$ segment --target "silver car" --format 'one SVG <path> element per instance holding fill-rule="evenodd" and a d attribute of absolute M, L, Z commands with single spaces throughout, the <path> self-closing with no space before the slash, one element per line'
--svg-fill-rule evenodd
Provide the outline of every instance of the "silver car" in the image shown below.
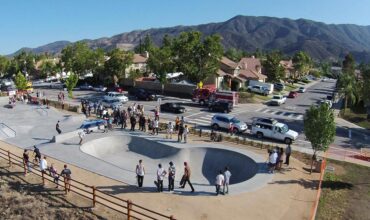
<path fill-rule="evenodd" d="M 233 126 L 233 132 L 236 133 L 243 132 L 247 130 L 247 124 L 239 120 L 235 117 L 230 115 L 224 114 L 217 114 L 213 116 L 211 122 L 211 127 L 216 130 L 221 129 L 219 128 L 229 129 L 231 123 Z"/>

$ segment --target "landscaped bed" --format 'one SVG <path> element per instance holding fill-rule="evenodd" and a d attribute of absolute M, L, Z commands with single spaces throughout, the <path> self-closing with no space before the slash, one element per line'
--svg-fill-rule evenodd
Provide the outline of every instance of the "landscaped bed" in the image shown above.
<path fill-rule="evenodd" d="M 357 220 L 370 219 L 370 177 L 370 168 L 363 166 L 350 163 L 332 160 L 327 160 L 327 166 L 335 169 L 331 172 L 327 171 L 322 184 L 322 191 L 317 214 L 316 219 L 348 219 Z"/>

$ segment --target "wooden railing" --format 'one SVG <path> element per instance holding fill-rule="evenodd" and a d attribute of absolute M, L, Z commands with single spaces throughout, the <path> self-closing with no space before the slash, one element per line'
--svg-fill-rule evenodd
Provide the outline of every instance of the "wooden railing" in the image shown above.
<path fill-rule="evenodd" d="M 322 184 L 322 182 L 324 178 L 326 166 L 327 151 L 326 151 L 321 164 L 320 171 L 320 176 L 319 181 L 318 188 L 315 200 L 311 210 L 311 220 L 315 220 L 319 203 L 322 189 L 321 190 Z"/>
<path fill-rule="evenodd" d="M 106 193 L 102 191 L 97 189 L 97 187 L 88 185 L 82 182 L 72 179 L 70 181 L 70 187 L 65 177 L 62 181 L 61 179 L 62 184 L 56 183 L 63 188 L 66 194 L 70 193 L 69 192 L 69 187 L 71 192 L 75 193 L 85 198 L 92 200 L 92 208 L 99 204 L 115 211 L 122 214 L 126 215 L 128 220 L 135 219 L 166 219 L 175 220 L 174 216 L 168 216 L 155 211 L 151 210 L 139 205 L 134 203 L 130 200 L 125 200 L 115 196 Z M 23 168 L 25 173 L 27 173 L 28 169 L 27 165 L 23 162 L 23 158 L 9 151 L 0 148 L 0 158 L 7 160 L 10 166 L 15 165 Z M 53 182 L 54 178 L 46 172 L 42 172 L 37 164 L 30 162 L 32 167 L 31 172 L 38 176 L 42 178 L 42 184 L 45 185 L 46 181 Z"/>

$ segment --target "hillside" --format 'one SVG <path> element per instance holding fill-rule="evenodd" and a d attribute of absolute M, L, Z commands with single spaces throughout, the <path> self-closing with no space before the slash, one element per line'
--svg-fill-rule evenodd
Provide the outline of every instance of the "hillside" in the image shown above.
<path fill-rule="evenodd" d="M 220 34 L 222 37 L 222 42 L 225 48 L 229 48 L 233 47 L 251 52 L 258 48 L 262 50 L 269 50 L 278 49 L 289 55 L 293 54 L 299 50 L 304 50 L 317 60 L 325 60 L 341 58 L 348 52 L 352 52 L 355 56 L 357 61 L 370 61 L 370 26 L 363 26 L 348 24 L 333 25 L 302 19 L 295 20 L 284 18 L 237 16 L 224 22 L 204 24 L 195 26 L 178 26 L 166 28 L 154 28 L 146 30 L 138 30 L 113 36 L 109 38 L 106 37 L 94 40 L 84 40 L 93 48 L 101 47 L 107 50 L 117 47 L 128 47 L 128 45 L 137 45 L 146 35 L 150 35 L 156 44 L 160 44 L 162 39 L 165 34 L 175 36 L 184 31 L 197 30 L 206 35 L 215 34 Z M 70 43 L 66 41 L 60 41 L 49 44 L 34 49 L 26 48 L 29 51 L 37 53 L 49 52 L 54 54 L 60 52 L 62 48 Z"/>

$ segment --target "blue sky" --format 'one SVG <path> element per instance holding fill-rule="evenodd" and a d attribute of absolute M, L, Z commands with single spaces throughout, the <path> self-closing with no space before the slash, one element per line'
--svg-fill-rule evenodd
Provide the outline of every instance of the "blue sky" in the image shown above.
<path fill-rule="evenodd" d="M 92 39 L 109 36 L 137 29 L 145 29 L 153 27 L 163 27 L 179 25 L 190 25 L 224 21 L 238 15 L 285 17 L 294 19 L 303 18 L 330 23 L 349 23 L 363 25 L 370 25 L 370 17 L 367 12 L 370 7 L 370 0 L 358 0 L 352 1 L 342 0 L 233 0 L 130 0 L 41 0 L 0 0 L 0 54 L 8 54 L 14 52 L 22 47 L 36 47 L 59 40 L 65 40 L 74 41 L 87 38 Z"/>

